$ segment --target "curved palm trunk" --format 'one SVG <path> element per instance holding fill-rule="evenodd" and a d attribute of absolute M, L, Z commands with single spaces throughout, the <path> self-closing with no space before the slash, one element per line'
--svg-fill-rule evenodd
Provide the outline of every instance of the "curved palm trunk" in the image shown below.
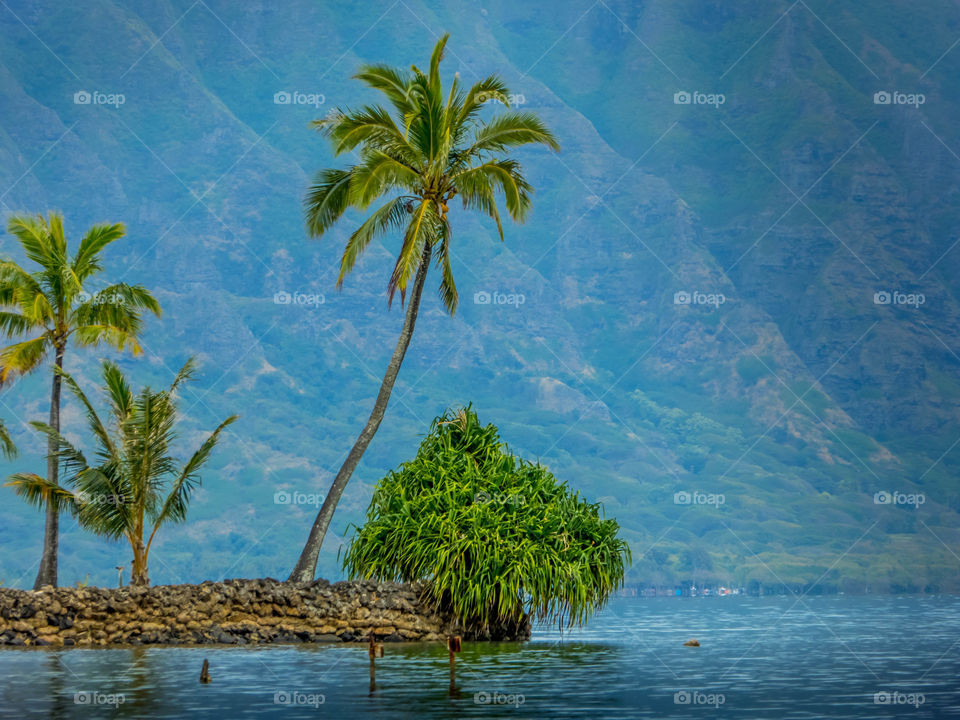
<path fill-rule="evenodd" d="M 35 591 L 45 585 L 58 586 L 58 537 L 59 515 L 54 503 L 48 499 L 46 506 L 46 514 L 43 549 L 40 566 L 34 585 Z M 60 423 L 61 375 L 55 371 L 53 375 L 49 421 L 50 426 L 59 433 Z M 47 478 L 53 484 L 58 483 L 58 462 L 56 457 L 57 445 L 54 440 L 48 438 Z M 63 365 L 64 348 L 59 346 L 56 350 L 56 369 L 62 369 Z"/>
<path fill-rule="evenodd" d="M 353 472 L 378 429 L 385 414 L 391 393 L 413 333 L 425 280 L 429 267 L 432 248 L 427 244 L 414 281 L 409 303 L 400 335 L 383 380 L 373 409 L 365 426 L 338 472 L 312 527 L 308 539 L 288 582 L 308 582 L 314 579 L 319 552 L 339 500 Z"/>

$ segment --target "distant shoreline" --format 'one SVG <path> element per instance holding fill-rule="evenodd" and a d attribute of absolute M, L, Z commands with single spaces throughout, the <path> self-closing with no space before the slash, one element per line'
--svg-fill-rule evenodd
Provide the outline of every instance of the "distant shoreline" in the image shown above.
<path fill-rule="evenodd" d="M 959 595 L 960 591 L 942 589 L 938 586 L 921 588 L 915 587 L 880 590 L 873 588 L 864 590 L 848 589 L 839 589 L 835 587 L 815 585 L 776 585 L 772 584 L 763 586 L 757 590 L 737 588 L 735 592 L 723 593 L 717 592 L 717 586 L 708 586 L 693 592 L 686 586 L 659 586 L 655 588 L 647 585 L 626 586 L 615 593 L 618 597 L 659 598 L 724 597 L 750 598 L 785 596 L 877 596 L 922 595 L 932 596 L 945 595 Z"/>

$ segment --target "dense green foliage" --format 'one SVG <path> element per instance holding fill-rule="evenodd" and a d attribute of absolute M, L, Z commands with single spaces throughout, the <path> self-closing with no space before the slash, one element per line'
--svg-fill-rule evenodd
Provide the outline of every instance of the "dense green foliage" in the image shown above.
<path fill-rule="evenodd" d="M 627 543 L 618 537 L 618 522 L 603 518 L 599 505 L 587 502 L 552 475 L 544 466 L 516 458 L 501 440 L 495 425 L 482 426 L 470 406 L 435 419 L 414 460 L 407 462 L 381 480 L 374 493 L 364 526 L 357 528 L 343 563 L 352 576 L 403 581 L 427 580 L 430 594 L 439 604 L 453 609 L 468 627 L 513 626 L 527 615 L 534 620 L 553 618 L 581 624 L 621 584 L 630 555 Z"/>

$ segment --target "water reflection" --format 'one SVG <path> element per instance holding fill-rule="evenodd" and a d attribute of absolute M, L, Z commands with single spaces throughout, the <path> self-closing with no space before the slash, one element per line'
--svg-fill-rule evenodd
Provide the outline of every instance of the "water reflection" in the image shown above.
<path fill-rule="evenodd" d="M 955 598 L 811 598 L 792 609 L 793 598 L 753 599 L 619 600 L 583 630 L 561 634 L 555 627 L 539 629 L 528 643 L 464 643 L 452 666 L 445 644 L 387 644 L 384 657 L 371 658 L 367 645 L 333 645 L 160 647 L 154 646 L 102 649 L 5 649 L 0 652 L 0 716 L 71 718 L 112 717 L 161 718 L 194 717 L 282 718 L 377 715 L 400 717 L 631 718 L 720 716 L 754 718 L 848 717 L 853 718 L 897 717 L 909 711 L 909 718 L 960 717 L 960 644 L 960 601 Z M 874 702 L 876 694 L 891 691 L 925 697 L 913 706 Z M 203 659 L 210 659 L 211 684 L 199 682 Z M 689 637 L 698 637 L 701 648 L 682 647 Z"/>

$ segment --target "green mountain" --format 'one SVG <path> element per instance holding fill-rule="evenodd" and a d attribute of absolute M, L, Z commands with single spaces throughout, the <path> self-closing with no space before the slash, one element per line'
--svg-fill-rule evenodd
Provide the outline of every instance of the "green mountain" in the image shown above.
<path fill-rule="evenodd" d="M 432 418 L 450 405 L 472 401 L 483 420 L 496 423 L 517 454 L 540 460 L 618 519 L 634 552 L 629 582 L 814 583 L 848 589 L 958 588 L 960 354 L 958 152 L 960 10 L 952 3 L 758 2 L 572 2 L 355 3 L 92 0 L 82 6 L 9 0 L 0 12 L 0 214 L 61 208 L 74 235 L 95 221 L 124 221 L 129 235 L 108 254 L 114 277 L 147 285 L 165 306 L 164 318 L 148 322 L 145 357 L 121 361 L 139 382 L 164 383 L 191 353 L 199 357 L 203 375 L 183 401 L 197 435 L 233 411 L 243 414 L 222 442 L 184 526 L 169 529 L 151 556 L 153 583 L 237 576 L 287 576 L 335 471 L 367 415 L 402 319 L 384 298 L 395 243 L 373 248 L 339 294 L 333 287 L 348 221 L 322 243 L 306 240 L 300 203 L 311 172 L 336 162 L 307 122 L 337 107 L 375 100 L 349 77 L 360 62 L 423 63 L 438 34 L 453 33 L 445 69 L 469 80 L 499 72 L 524 108 L 539 112 L 561 138 L 562 155 L 533 150 L 522 157 L 537 191 L 532 219 L 499 242 L 491 225 L 452 205 L 461 310 L 450 319 L 433 293 L 427 300 L 386 419 L 348 489 L 320 559 L 324 576 L 339 575 L 338 548 L 349 523 L 360 521 L 378 477 L 413 455 Z M 0 505 L 0 580 L 28 586 L 39 558 L 42 517 L 9 493 Z M 24 452 L 13 467 L 42 468 L 42 442 L 22 421 L 44 417 L 48 379 L 36 375 L 1 392 L 0 411 Z M 64 521 L 60 580 L 110 584 L 127 551 L 81 532 Z M 97 355 L 74 351 L 67 367 L 93 384 Z M 80 410 L 67 402 L 64 427 L 82 441 Z M 0 253 L 17 255 L 7 235 Z"/>

